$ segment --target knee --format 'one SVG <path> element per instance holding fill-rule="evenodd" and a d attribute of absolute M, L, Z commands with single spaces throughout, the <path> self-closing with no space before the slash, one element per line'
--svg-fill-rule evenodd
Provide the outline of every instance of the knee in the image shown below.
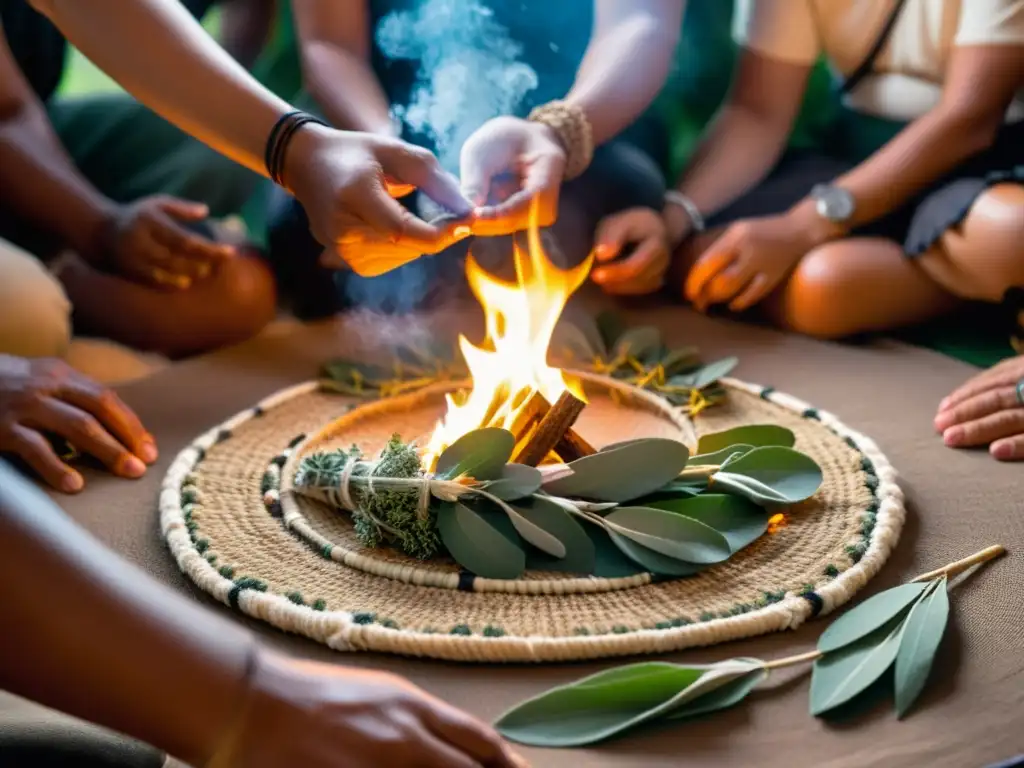
<path fill-rule="evenodd" d="M 221 337 L 219 346 L 243 341 L 255 335 L 273 319 L 276 313 L 277 296 L 274 278 L 268 265 L 259 257 L 240 256 L 222 263 L 215 278 L 211 281 L 207 300 L 213 302 L 220 320 Z"/>
<path fill-rule="evenodd" d="M 976 287 L 977 298 L 999 301 L 1010 288 L 1024 286 L 1024 184 L 1004 183 L 991 187 L 978 197 L 972 206 L 958 233 L 950 233 L 942 243 L 949 259 L 956 263 Z"/>
<path fill-rule="evenodd" d="M 63 357 L 71 341 L 71 305 L 60 283 L 32 256 L 0 240 L 0 353 L 26 357 Z"/>
<path fill-rule="evenodd" d="M 864 313 L 859 307 L 868 297 L 860 295 L 842 276 L 842 264 L 857 256 L 849 251 L 856 246 L 841 242 L 820 246 L 805 256 L 780 292 L 779 323 L 786 329 L 799 334 L 824 340 L 842 339 L 863 331 L 856 320 Z"/>

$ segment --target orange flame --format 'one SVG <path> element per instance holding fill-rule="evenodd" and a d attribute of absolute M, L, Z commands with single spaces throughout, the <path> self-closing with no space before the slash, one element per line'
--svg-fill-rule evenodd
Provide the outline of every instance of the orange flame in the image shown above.
<path fill-rule="evenodd" d="M 526 253 L 514 243 L 515 282 L 504 281 L 489 274 L 470 256 L 467 260 L 466 273 L 471 289 L 484 310 L 486 335 L 482 346 L 476 346 L 463 335 L 459 336 L 459 345 L 472 378 L 472 389 L 461 402 L 448 394 L 446 415 L 437 424 L 425 451 L 425 465 L 432 468 L 442 451 L 467 432 L 484 427 L 509 428 L 533 391 L 537 391 L 553 404 L 566 389 L 585 401 L 579 382 L 547 364 L 547 353 L 555 327 L 569 298 L 587 278 L 592 262 L 592 256 L 573 269 L 563 270 L 551 263 L 541 243 L 538 221 L 538 207 L 535 201 L 530 214 Z"/>

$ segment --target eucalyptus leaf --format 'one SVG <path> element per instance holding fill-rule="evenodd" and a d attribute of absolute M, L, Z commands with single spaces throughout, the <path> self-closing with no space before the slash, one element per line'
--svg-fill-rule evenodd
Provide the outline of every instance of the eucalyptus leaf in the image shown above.
<path fill-rule="evenodd" d="M 625 444 L 612 450 L 598 452 L 569 463 L 572 475 L 544 483 L 544 490 L 553 495 L 621 503 L 649 494 L 676 478 L 685 466 L 688 458 L 688 450 L 683 443 L 665 438 L 650 438 L 645 440 Z"/>
<path fill-rule="evenodd" d="M 597 577 L 611 579 L 625 578 L 651 572 L 628 556 L 614 544 L 606 528 L 590 525 L 582 526 L 594 546 L 595 558 L 595 563 L 592 574 Z"/>
<path fill-rule="evenodd" d="M 564 557 L 556 558 L 546 554 L 535 556 L 529 552 L 530 568 L 554 570 L 584 574 L 590 574 L 594 572 L 596 558 L 594 545 L 583 526 L 557 504 L 541 496 L 515 504 L 516 512 L 532 524 L 544 530 L 559 540 L 563 545 L 565 552 Z"/>
<path fill-rule="evenodd" d="M 688 375 L 687 378 L 690 386 L 695 389 L 700 390 L 705 388 L 731 373 L 738 363 L 738 358 L 734 357 L 729 357 L 707 365 Z"/>
<path fill-rule="evenodd" d="M 462 566 L 480 577 L 499 579 L 513 579 L 519 577 L 525 568 L 525 554 L 522 548 L 501 533 L 478 514 L 462 503 L 442 503 L 438 509 L 437 524 L 440 537 L 451 556 Z"/>
<path fill-rule="evenodd" d="M 747 445 L 753 447 L 778 446 L 792 448 L 795 443 L 795 436 L 792 431 L 782 426 L 769 424 L 755 424 L 742 426 L 719 432 L 702 435 L 698 441 L 698 453 L 709 453 L 723 450 L 735 445 Z"/>
<path fill-rule="evenodd" d="M 688 463 L 692 466 L 696 466 L 721 465 L 734 457 L 741 456 L 756 447 L 750 444 L 737 443 L 739 444 L 732 444 L 719 450 L 706 453 L 700 453 L 691 457 Z"/>
<path fill-rule="evenodd" d="M 598 742 L 679 709 L 690 702 L 720 690 L 733 681 L 749 674 L 760 663 L 752 660 L 732 660 L 709 666 L 686 666 L 657 662 L 643 662 L 599 673 L 549 691 L 522 703 L 503 714 L 495 723 L 497 730 L 509 740 L 533 746 L 554 747 L 577 747 Z"/>
<path fill-rule="evenodd" d="M 703 494 L 693 498 L 669 500 L 654 502 L 649 506 L 680 514 L 714 528 L 726 538 L 733 553 L 740 551 L 765 533 L 768 527 L 768 515 L 759 507 L 746 499 L 725 494 Z"/>
<path fill-rule="evenodd" d="M 563 355 L 568 361 L 573 360 L 589 362 L 604 354 L 603 341 L 598 334 L 589 335 L 586 331 L 579 326 L 571 323 L 560 323 L 555 332 L 551 346 L 556 353 L 566 351 L 568 355 Z"/>
<path fill-rule="evenodd" d="M 535 524 L 523 516 L 514 508 L 506 502 L 480 489 L 474 489 L 474 495 L 484 498 L 505 515 L 519 536 L 540 550 L 556 558 L 563 558 L 566 553 L 565 545 L 556 537 L 543 528 Z"/>
<path fill-rule="evenodd" d="M 782 494 L 761 482 L 742 475 L 732 474 L 726 471 L 720 471 L 714 474 L 713 482 L 716 490 L 723 491 L 743 497 L 765 508 L 790 505 L 791 501 Z"/>
<path fill-rule="evenodd" d="M 810 689 L 810 713 L 814 716 L 819 716 L 850 701 L 869 687 L 891 668 L 898 652 L 905 622 L 897 619 L 854 642 L 839 649 L 828 653 L 814 663 Z"/>
<path fill-rule="evenodd" d="M 924 583 L 908 583 L 880 592 L 837 618 L 820 636 L 817 646 L 818 650 L 824 653 L 834 651 L 857 641 L 878 629 L 904 613 L 923 595 L 929 584 Z"/>
<path fill-rule="evenodd" d="M 646 362 L 661 356 L 663 350 L 660 331 L 656 327 L 650 326 L 642 326 L 629 329 L 620 335 L 617 339 L 612 353 L 613 357 L 631 357 L 642 362 Z"/>
<path fill-rule="evenodd" d="M 688 703 L 676 709 L 665 717 L 669 720 L 681 720 L 695 718 L 709 713 L 723 710 L 733 707 L 745 699 L 768 675 L 768 671 L 762 666 L 747 672 L 721 686 L 694 699 Z"/>
<path fill-rule="evenodd" d="M 357 382 L 364 382 L 369 383 L 381 381 L 392 376 L 392 372 L 382 366 L 343 360 L 335 360 L 323 365 L 323 373 L 330 379 L 336 382 L 352 385 Z"/>
<path fill-rule="evenodd" d="M 500 477 L 496 480 L 488 481 L 483 487 L 487 492 L 505 501 L 516 501 L 530 496 L 540 488 L 543 478 L 541 472 L 534 467 L 520 464 L 506 464 L 502 469 Z"/>
<path fill-rule="evenodd" d="M 666 376 L 670 377 L 677 374 L 693 370 L 699 367 L 698 349 L 691 347 L 671 350 L 666 353 L 659 362 Z"/>
<path fill-rule="evenodd" d="M 903 718 L 921 693 L 927 680 L 948 621 L 949 611 L 949 601 L 946 578 L 943 576 L 931 584 L 931 589 L 915 603 L 906 620 L 903 635 L 895 662 L 895 705 L 898 718 Z"/>
<path fill-rule="evenodd" d="M 758 488 L 757 484 L 768 487 L 780 501 L 791 504 L 806 500 L 816 493 L 823 480 L 822 470 L 816 462 L 808 456 L 791 448 L 780 446 L 756 447 L 739 458 L 729 462 L 728 475 L 741 475 L 755 484 L 746 483 L 748 488 Z M 720 472 L 714 476 L 717 483 L 725 472 Z"/>
<path fill-rule="evenodd" d="M 436 475 L 446 480 L 466 476 L 479 480 L 495 480 L 501 477 L 503 470 L 515 447 L 515 438 L 509 431 L 498 428 L 483 428 L 466 433 L 445 450 L 437 460 Z"/>
<path fill-rule="evenodd" d="M 732 553 L 727 539 L 713 528 L 693 519 L 659 509 L 640 507 L 622 507 L 611 512 L 604 519 L 606 524 L 618 533 L 646 547 L 667 556 L 695 564 L 711 564 L 725 561 Z"/>
<path fill-rule="evenodd" d="M 633 540 L 613 530 L 606 530 L 607 535 L 615 546 L 625 555 L 651 573 L 666 576 L 682 577 L 694 575 L 702 570 L 704 566 L 670 557 L 640 544 Z"/>

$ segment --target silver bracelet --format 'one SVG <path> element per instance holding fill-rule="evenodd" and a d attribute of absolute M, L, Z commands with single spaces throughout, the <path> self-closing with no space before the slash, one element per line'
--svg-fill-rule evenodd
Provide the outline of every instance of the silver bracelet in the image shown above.
<path fill-rule="evenodd" d="M 705 220 L 695 203 L 688 197 L 678 190 L 670 189 L 665 193 L 664 198 L 665 202 L 669 204 L 674 204 L 684 209 L 691 221 L 692 228 L 694 232 L 703 232 L 706 228 Z"/>

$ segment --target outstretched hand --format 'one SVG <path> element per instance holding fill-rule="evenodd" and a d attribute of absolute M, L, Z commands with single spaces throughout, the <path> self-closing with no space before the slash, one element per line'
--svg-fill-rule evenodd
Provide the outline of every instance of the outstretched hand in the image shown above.
<path fill-rule="evenodd" d="M 1001 461 L 1024 461 L 1024 354 L 1005 360 L 993 367 L 974 376 L 940 403 L 934 426 L 942 434 L 945 445 L 955 448 L 966 448 L 987 446 L 991 455 Z"/>
<path fill-rule="evenodd" d="M 486 122 L 466 142 L 461 150 L 460 171 L 466 197 L 476 206 L 473 234 L 487 236 L 503 235 L 527 229 L 534 199 L 538 201 L 539 227 L 550 226 L 557 217 L 559 194 L 566 164 L 566 153 L 554 131 L 546 125 L 512 117 L 499 117 Z"/>
<path fill-rule="evenodd" d="M 285 182 L 305 208 L 313 236 L 325 247 L 324 262 L 329 266 L 348 267 L 365 278 L 380 275 L 424 255 L 435 254 L 471 234 L 472 205 L 462 194 L 457 180 L 442 169 L 433 153 L 395 138 L 365 133 L 338 131 L 318 126 L 307 126 L 295 134 L 288 151 L 284 173 Z M 420 219 L 395 200 L 418 189 L 447 210 L 461 218 L 433 225 Z"/>

